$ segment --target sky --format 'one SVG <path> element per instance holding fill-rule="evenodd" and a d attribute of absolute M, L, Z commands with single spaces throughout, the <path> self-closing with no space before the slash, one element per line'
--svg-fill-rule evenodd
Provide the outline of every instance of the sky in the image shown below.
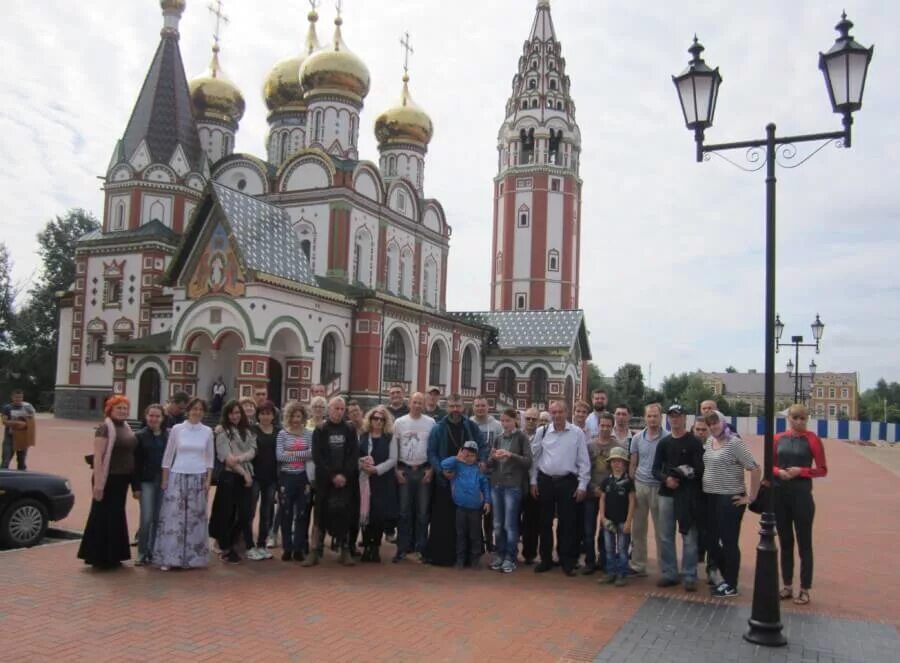
<path fill-rule="evenodd" d="M 863 390 L 880 379 L 900 380 L 900 269 L 900 153 L 897 76 L 900 66 L 895 27 L 900 24 L 900 4 L 875 0 L 852 0 L 844 5 L 807 0 L 609 2 L 605 0 L 552 0 L 551 5 L 582 132 L 583 226 L 580 306 L 585 310 L 594 362 L 609 376 L 624 362 L 639 363 L 652 386 L 673 372 L 764 368 L 764 174 L 744 172 L 718 158 L 696 164 L 692 134 L 685 129 L 671 77 L 685 69 L 692 35 L 699 35 L 707 63 L 720 68 L 723 79 L 714 126 L 707 133 L 708 143 L 764 138 L 766 123 L 775 122 L 781 135 L 840 130 L 840 117 L 832 113 L 817 58 L 833 44 L 842 7 L 857 26 L 851 32 L 862 45 L 876 45 L 861 112 L 856 113 L 852 150 L 828 146 L 798 169 L 778 169 L 777 307 L 789 335 L 811 337 L 810 326 L 818 312 L 826 326 L 820 355 L 802 351 L 800 366 L 815 358 L 820 371 L 858 372 Z M 159 39 L 162 21 L 157 0 L 93 0 L 87 4 L 33 0 L 10 4 L 0 28 L 0 58 L 5 74 L 0 96 L 0 191 L 6 211 L 0 237 L 13 253 L 15 278 L 26 287 L 39 269 L 35 235 L 49 219 L 75 206 L 102 214 L 101 176 L 124 129 Z M 433 119 L 436 128 L 426 163 L 425 195 L 441 200 L 453 229 L 448 278 L 448 310 L 489 309 L 493 177 L 497 167 L 496 141 L 519 57 L 533 19 L 536 0 L 493 0 L 476 4 L 432 0 L 344 0 L 344 36 L 347 45 L 366 62 L 373 80 L 361 121 L 360 158 L 378 161 L 373 120 L 399 98 L 403 56 L 399 36 L 409 30 L 414 50 L 410 63 L 411 94 Z M 309 5 L 301 0 L 224 0 L 230 22 L 222 32 L 222 66 L 248 100 L 235 150 L 263 156 L 267 123 L 260 87 L 274 63 L 301 51 Z M 205 2 L 189 0 L 181 26 L 181 49 L 189 79 L 202 73 L 209 60 L 213 20 Z M 324 43 L 332 37 L 334 2 L 320 5 L 319 37 Z M 779 371 L 789 357 L 784 349 L 776 358 Z M 727 155 L 746 165 L 742 152 Z"/>

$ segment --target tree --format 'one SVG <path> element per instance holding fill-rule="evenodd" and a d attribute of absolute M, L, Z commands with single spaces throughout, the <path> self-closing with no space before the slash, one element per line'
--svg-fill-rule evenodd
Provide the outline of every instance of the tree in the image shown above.
<path fill-rule="evenodd" d="M 18 381 L 18 373 L 19 361 L 14 344 L 13 333 L 16 323 L 14 305 L 17 293 L 17 289 L 12 280 L 12 263 L 6 243 L 0 243 L 0 393 L 5 397 Z"/>
<path fill-rule="evenodd" d="M 741 400 L 736 400 L 732 405 L 733 410 L 735 416 L 743 417 L 750 416 L 751 410 L 751 403 Z"/>
<path fill-rule="evenodd" d="M 666 406 L 676 403 L 683 405 L 686 409 L 692 412 L 699 412 L 699 406 L 702 401 L 713 398 L 713 390 L 706 385 L 700 375 L 685 373 L 670 375 L 662 381 L 661 386 L 663 401 Z"/>
<path fill-rule="evenodd" d="M 598 388 L 607 387 L 607 380 L 597 365 L 590 361 L 587 366 L 588 368 L 588 394 L 594 391 L 593 390 Z"/>
<path fill-rule="evenodd" d="M 736 373 L 738 372 L 736 368 L 732 365 L 729 365 L 725 370 L 725 372 L 731 374 Z"/>
<path fill-rule="evenodd" d="M 619 401 L 625 402 L 634 414 L 642 413 L 644 403 L 645 391 L 641 367 L 637 364 L 627 363 L 619 367 L 614 376 L 614 387 Z"/>
<path fill-rule="evenodd" d="M 68 290 L 75 280 L 75 251 L 77 239 L 101 226 L 92 214 L 81 209 L 71 209 L 63 216 L 51 220 L 37 236 L 38 244 L 38 253 L 42 260 L 42 269 L 36 282 L 29 292 L 30 299 L 17 316 L 17 323 L 13 330 L 16 343 L 20 350 L 21 365 L 29 367 L 28 376 L 31 388 L 37 392 L 37 401 L 45 404 L 54 387 L 57 358 L 58 325 L 57 302 L 57 292 Z"/>
<path fill-rule="evenodd" d="M 883 378 L 876 383 L 876 388 L 865 390 L 859 397 L 859 416 L 861 420 L 882 421 L 900 423 L 900 383 L 894 382 L 888 384 Z"/>

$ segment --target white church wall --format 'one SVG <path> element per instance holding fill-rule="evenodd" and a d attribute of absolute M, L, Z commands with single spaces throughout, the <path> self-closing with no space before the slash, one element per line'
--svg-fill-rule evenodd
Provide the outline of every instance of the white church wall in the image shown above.
<path fill-rule="evenodd" d="M 290 207 L 286 208 L 290 216 L 294 231 L 300 241 L 310 241 L 310 260 L 312 269 L 316 275 L 323 276 L 327 273 L 327 261 L 330 209 L 328 204 L 316 204 Z"/>
<path fill-rule="evenodd" d="M 56 385 L 68 384 L 71 353 L 71 344 L 73 309 L 70 307 L 60 307 L 59 312 L 59 323 L 58 356 L 56 370 Z"/>
<path fill-rule="evenodd" d="M 232 189 L 240 191 L 245 194 L 255 196 L 260 195 L 266 192 L 266 186 L 261 176 L 256 170 L 245 165 L 237 164 L 226 166 L 216 173 L 215 180 L 223 185 Z"/>
<path fill-rule="evenodd" d="M 158 220 L 168 227 L 172 227 L 174 197 L 172 196 L 143 193 L 141 197 L 141 225 L 146 224 L 155 219 Z"/>

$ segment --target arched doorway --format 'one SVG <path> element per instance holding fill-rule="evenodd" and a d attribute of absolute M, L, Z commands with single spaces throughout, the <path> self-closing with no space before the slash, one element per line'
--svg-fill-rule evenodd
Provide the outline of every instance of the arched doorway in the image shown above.
<path fill-rule="evenodd" d="M 137 415 L 139 419 L 143 420 L 144 412 L 149 405 L 156 403 L 161 403 L 161 379 L 158 369 L 150 367 L 144 370 L 140 377 L 139 386 L 138 408 Z"/>
<path fill-rule="evenodd" d="M 546 409 L 547 403 L 547 384 L 548 376 L 546 371 L 542 368 L 535 368 L 530 375 L 530 387 L 532 404 Z"/>
<path fill-rule="evenodd" d="M 393 329 L 388 336 L 384 349 L 382 371 L 384 389 L 393 384 L 407 385 L 407 352 L 403 337 L 399 330 Z"/>
<path fill-rule="evenodd" d="M 267 390 L 269 400 L 273 402 L 279 409 L 283 403 L 283 368 L 280 362 L 273 358 L 269 358 L 268 363 L 268 371 L 269 381 Z"/>
<path fill-rule="evenodd" d="M 499 374 L 499 394 L 504 403 L 515 404 L 516 382 L 515 372 L 509 367 L 504 367 Z"/>

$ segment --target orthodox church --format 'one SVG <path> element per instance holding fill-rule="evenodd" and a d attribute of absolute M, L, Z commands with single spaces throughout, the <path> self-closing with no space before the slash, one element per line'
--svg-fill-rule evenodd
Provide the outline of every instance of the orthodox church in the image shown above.
<path fill-rule="evenodd" d="M 571 402 L 585 393 L 590 352 L 583 312 L 578 309 L 581 181 L 579 175 L 580 137 L 565 64 L 552 22 L 549 0 L 538 0 L 531 31 L 523 46 L 498 139 L 498 173 L 494 181 L 493 251 L 490 312 L 449 312 L 445 308 L 451 228 L 439 200 L 425 196 L 426 157 L 434 129 L 429 115 L 412 100 L 409 75 L 404 74 L 398 103 L 377 116 L 378 163 L 361 158 L 357 148 L 363 107 L 371 82 L 366 64 L 345 44 L 343 20 L 338 10 L 331 42 L 321 44 L 315 2 L 302 51 L 274 65 L 262 86 L 269 124 L 264 157 L 234 152 L 235 136 L 245 110 L 245 96 L 223 72 L 217 38 L 207 73 L 188 81 L 179 47 L 179 26 L 186 0 L 160 0 L 163 18 L 161 38 L 129 120 L 105 173 L 103 226 L 77 241 L 75 282 L 60 298 L 56 414 L 65 417 L 97 417 L 109 393 L 126 394 L 132 401 L 131 417 L 178 390 L 209 399 L 213 384 L 222 378 L 231 397 L 249 396 L 263 384 L 274 401 L 307 400 L 314 383 L 369 405 L 384 399 L 389 385 L 402 384 L 408 393 L 434 385 L 469 399 L 483 391 L 494 408 L 540 406 L 559 397 Z"/>

